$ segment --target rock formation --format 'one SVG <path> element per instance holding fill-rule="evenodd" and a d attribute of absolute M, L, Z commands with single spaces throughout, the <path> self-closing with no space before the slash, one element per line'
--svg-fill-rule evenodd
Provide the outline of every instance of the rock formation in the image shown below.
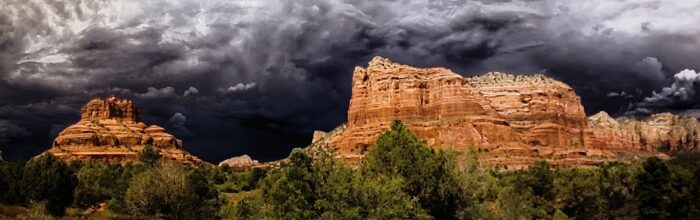
<path fill-rule="evenodd" d="M 222 166 L 226 165 L 233 168 L 239 168 L 246 169 L 260 164 L 257 160 L 253 160 L 252 158 L 247 155 L 243 155 L 241 156 L 235 157 L 224 160 L 225 161 L 220 162 L 218 166 Z"/>
<path fill-rule="evenodd" d="M 90 101 L 83 107 L 80 121 L 64 129 L 55 139 L 52 147 L 49 151 L 58 157 L 68 161 L 75 160 L 118 162 L 135 159 L 138 153 L 145 145 L 150 145 L 161 151 L 161 155 L 165 158 L 190 163 L 202 163 L 200 159 L 188 153 L 183 149 L 181 141 L 165 131 L 165 129 L 156 125 L 149 126 L 142 122 L 138 110 L 130 100 L 120 99 L 113 96 L 106 99 L 97 98 Z"/>
<path fill-rule="evenodd" d="M 676 124 L 694 124 L 686 119 L 668 119 L 650 120 L 641 124 L 630 121 L 621 123 L 627 119 L 614 120 L 600 116 L 587 118 L 578 96 L 568 85 L 542 75 L 522 76 L 494 72 L 479 76 L 465 78 L 445 68 L 418 68 L 395 63 L 385 58 L 375 57 L 366 68 L 356 67 L 353 74 L 351 98 L 348 113 L 347 123 L 329 133 L 315 132 L 311 148 L 322 146 L 333 146 L 341 156 L 352 162 L 358 162 L 375 141 L 379 133 L 388 128 L 393 119 L 402 120 L 417 136 L 436 148 L 465 152 L 471 150 L 479 152 L 480 162 L 508 169 L 519 169 L 543 158 L 554 165 L 594 165 L 607 158 L 616 157 L 618 152 L 652 151 L 658 141 L 665 142 L 664 135 L 669 132 L 678 136 L 694 134 L 694 126 L 684 130 L 669 129 L 665 123 L 669 120 Z M 641 135 L 635 135 L 617 127 L 631 127 L 642 128 Z M 682 145 L 692 142 L 698 143 L 695 138 L 684 138 Z M 589 128 L 589 123 L 593 124 L 594 129 Z M 670 143 L 672 149 L 676 146 Z"/>
<path fill-rule="evenodd" d="M 639 151 L 696 151 L 700 149 L 700 124 L 696 118 L 688 116 L 680 116 L 669 113 L 662 113 L 656 114 L 646 117 L 635 116 L 621 117 L 613 120 L 606 112 L 601 112 L 588 117 L 589 124 L 596 138 L 596 145 L 603 146 L 617 153 L 627 153 Z"/>

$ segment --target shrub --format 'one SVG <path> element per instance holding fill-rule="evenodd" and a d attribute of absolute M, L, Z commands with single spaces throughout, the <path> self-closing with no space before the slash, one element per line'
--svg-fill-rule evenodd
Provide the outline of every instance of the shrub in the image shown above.
<path fill-rule="evenodd" d="M 137 154 L 138 160 L 145 164 L 149 166 L 154 166 L 158 161 L 161 157 L 159 149 L 154 149 L 151 144 L 147 144 L 142 150 L 142 151 Z"/>
<path fill-rule="evenodd" d="M 216 214 L 218 208 L 217 203 L 211 201 L 219 197 L 203 175 L 196 170 L 190 175 L 180 164 L 172 163 L 163 163 L 153 168 L 144 171 L 133 178 L 126 193 L 125 200 L 126 205 L 131 213 L 141 216 L 148 215 L 154 215 L 177 219 L 207 219 Z"/>

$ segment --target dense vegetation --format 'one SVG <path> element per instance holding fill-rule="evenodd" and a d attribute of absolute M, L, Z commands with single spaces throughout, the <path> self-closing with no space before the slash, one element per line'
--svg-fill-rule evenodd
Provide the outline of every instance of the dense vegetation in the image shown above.
<path fill-rule="evenodd" d="M 66 208 L 80 210 L 79 216 L 89 216 L 93 213 L 108 212 L 107 218 L 133 215 L 174 219 L 470 219 L 691 219 L 700 217 L 700 157 L 696 154 L 683 154 L 670 161 L 651 158 L 637 164 L 610 162 L 594 168 L 579 168 L 575 167 L 555 169 L 542 160 L 525 170 L 506 172 L 479 167 L 476 162 L 477 154 L 460 155 L 434 150 L 418 139 L 400 122 L 395 122 L 388 131 L 381 134 L 360 165 L 354 168 L 335 158 L 332 151 L 309 152 L 301 149 L 295 149 L 279 169 L 238 171 L 228 167 L 192 166 L 161 160 L 157 150 L 149 148 L 139 155 L 140 162 L 127 164 L 79 163 L 66 164 L 48 153 L 27 162 L 0 162 L 0 204 L 40 209 L 45 215 L 64 216 Z"/>

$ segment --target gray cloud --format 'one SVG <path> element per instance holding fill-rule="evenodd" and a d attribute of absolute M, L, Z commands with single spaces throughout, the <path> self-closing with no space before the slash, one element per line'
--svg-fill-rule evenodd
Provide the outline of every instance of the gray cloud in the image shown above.
<path fill-rule="evenodd" d="M 640 76 L 644 76 L 650 78 L 650 80 L 656 80 L 662 82 L 666 80 L 665 74 L 662 69 L 663 65 L 659 62 L 657 58 L 651 57 L 647 57 L 635 63 L 634 69 Z"/>
<path fill-rule="evenodd" d="M 21 138 L 25 137 L 30 136 L 31 133 L 24 128 L 18 126 L 9 122 L 4 120 L 0 120 L 0 144 L 2 144 L 12 141 L 9 139 L 14 138 Z"/>
<path fill-rule="evenodd" d="M 123 96 L 133 96 L 144 99 L 172 98 L 179 97 L 174 88 L 169 86 L 158 89 L 153 87 L 148 87 L 146 91 L 142 93 L 138 93 L 133 91 L 129 89 L 119 88 L 113 88 L 110 92 L 116 93 Z M 184 93 L 187 94 L 189 90 Z"/>
<path fill-rule="evenodd" d="M 192 134 L 185 126 L 186 121 L 187 123 L 187 117 L 183 114 L 179 112 L 176 112 L 169 120 L 172 125 L 176 128 L 176 132 L 181 133 L 187 135 L 192 135 Z"/>
<path fill-rule="evenodd" d="M 686 69 L 700 69 L 699 21 L 695 13 L 700 7 L 700 2 L 689 1 L 659 2 L 620 1 L 608 2 L 568 1 L 286 1 L 171 1 L 101 0 L 71 1 L 26 0 L 5 2 L 0 9 L 0 118 L 24 128 L 32 135 L 8 137 L 14 141 L 0 149 L 9 157 L 20 158 L 41 151 L 50 145 L 50 135 L 62 125 L 76 122 L 81 104 L 93 97 L 113 94 L 132 99 L 142 108 L 145 120 L 178 131 L 178 124 L 170 122 L 176 112 L 186 116 L 188 131 L 195 135 L 183 138 L 189 151 L 215 162 L 231 155 L 247 154 L 266 161 L 288 155 L 287 149 L 308 143 L 312 129 L 330 129 L 344 121 L 349 98 L 352 66 L 364 64 L 375 55 L 386 56 L 394 60 L 419 66 L 445 66 L 465 75 L 474 75 L 489 71 L 504 71 L 518 74 L 543 73 L 570 84 L 582 98 L 588 113 L 603 110 L 621 113 L 673 83 L 666 75 Z M 692 106 L 694 101 L 684 101 L 685 105 L 658 105 L 653 111 Z"/>

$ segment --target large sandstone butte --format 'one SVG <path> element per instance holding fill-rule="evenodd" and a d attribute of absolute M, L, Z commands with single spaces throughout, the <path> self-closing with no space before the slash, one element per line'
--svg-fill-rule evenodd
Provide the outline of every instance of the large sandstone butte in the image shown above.
<path fill-rule="evenodd" d="M 80 121 L 64 129 L 55 139 L 52 148 L 47 150 L 58 157 L 68 161 L 79 160 L 114 162 L 121 162 L 136 159 L 138 153 L 147 145 L 151 145 L 155 148 L 160 150 L 163 158 L 175 160 L 187 163 L 202 163 L 200 159 L 190 154 L 183 149 L 181 141 L 165 131 L 165 129 L 156 125 L 149 126 L 142 122 L 138 110 L 130 100 L 120 99 L 112 96 L 106 99 L 97 98 L 90 101 L 82 108 L 82 115 Z"/>
<path fill-rule="evenodd" d="M 636 130 L 629 135 L 625 129 L 638 129 L 639 125 L 631 122 L 624 126 L 617 126 L 607 122 L 596 123 L 594 129 L 589 127 L 589 122 L 597 119 L 587 119 L 579 97 L 568 85 L 542 75 L 520 76 L 494 72 L 481 76 L 465 78 L 445 68 L 418 68 L 395 63 L 385 58 L 375 57 L 366 68 L 355 67 L 352 83 L 352 93 L 348 113 L 347 123 L 328 133 L 315 131 L 311 147 L 332 146 L 336 148 L 339 155 L 350 161 L 360 160 L 382 131 L 388 128 L 394 119 L 402 120 L 416 135 L 435 148 L 466 152 L 472 150 L 479 152 L 481 163 L 498 166 L 508 169 L 517 169 L 525 167 L 537 160 L 544 159 L 556 166 L 575 165 L 594 165 L 606 159 L 617 157 L 620 153 L 656 154 L 657 140 L 670 144 L 669 148 L 674 148 L 676 141 L 666 141 L 666 128 L 658 128 L 652 121 L 648 129 L 643 131 Z M 682 146 L 694 140 L 698 144 L 696 130 L 685 129 L 685 133 L 679 132 L 673 133 L 680 135 L 692 133 L 692 138 L 685 138 Z M 692 124 L 697 127 L 697 120 L 677 122 Z M 660 131 L 650 135 L 647 130 Z"/>

